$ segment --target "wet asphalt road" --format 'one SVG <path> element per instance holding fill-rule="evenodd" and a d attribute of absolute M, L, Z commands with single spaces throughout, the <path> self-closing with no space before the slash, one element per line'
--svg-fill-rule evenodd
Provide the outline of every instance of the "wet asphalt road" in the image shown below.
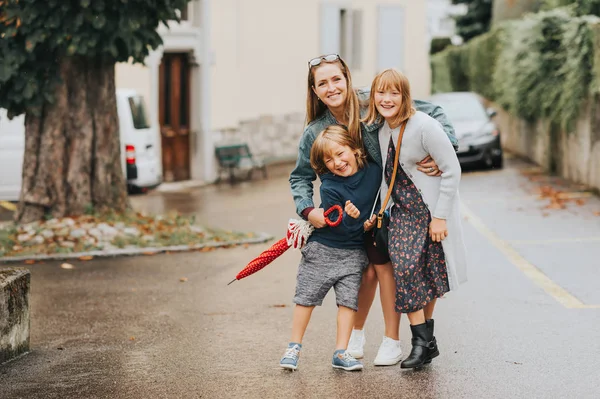
<path fill-rule="evenodd" d="M 289 339 L 298 252 L 289 251 L 259 274 L 227 286 L 238 270 L 270 244 L 202 252 L 73 262 L 74 270 L 60 269 L 60 262 L 27 265 L 32 274 L 31 301 L 31 353 L 0 368 L 0 398 L 8 398 L 390 398 L 600 398 L 600 216 L 600 200 L 577 187 L 536 173 L 532 166 L 513 158 L 502 171 L 464 173 L 461 190 L 465 218 L 464 227 L 469 259 L 469 283 L 440 301 L 436 313 L 436 334 L 442 355 L 422 371 L 401 371 L 398 366 L 375 368 L 372 363 L 381 339 L 383 325 L 380 307 L 376 299 L 368 321 L 364 372 L 348 373 L 330 368 L 330 360 L 334 348 L 336 307 L 332 292 L 315 312 L 305 338 L 299 370 L 291 374 L 278 369 L 278 361 Z M 287 167 L 272 171 L 270 178 L 237 185 L 208 186 L 177 193 L 153 193 L 133 198 L 134 207 L 157 213 L 168 208 L 196 214 L 204 224 L 239 230 L 265 231 L 282 237 L 288 218 L 295 216 L 287 182 Z M 580 200 L 566 204 L 566 209 L 543 209 L 550 201 L 539 199 L 535 190 L 541 186 L 553 186 Z M 401 318 L 401 340 L 405 355 L 411 350 L 407 318 Z"/>

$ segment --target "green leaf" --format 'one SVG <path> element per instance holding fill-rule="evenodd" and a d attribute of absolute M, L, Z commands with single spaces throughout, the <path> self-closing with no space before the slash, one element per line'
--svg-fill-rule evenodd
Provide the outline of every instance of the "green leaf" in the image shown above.
<path fill-rule="evenodd" d="M 84 8 L 88 8 L 90 6 L 91 2 L 91 0 L 81 0 L 80 3 L 80 5 Z"/>
<path fill-rule="evenodd" d="M 103 15 L 96 15 L 94 19 L 93 20 L 93 27 L 99 30 L 100 29 L 104 27 L 106 23 L 106 17 Z"/>
<path fill-rule="evenodd" d="M 28 81 L 23 92 L 23 98 L 27 100 L 31 99 L 34 95 L 36 90 L 35 84 L 31 81 Z"/>

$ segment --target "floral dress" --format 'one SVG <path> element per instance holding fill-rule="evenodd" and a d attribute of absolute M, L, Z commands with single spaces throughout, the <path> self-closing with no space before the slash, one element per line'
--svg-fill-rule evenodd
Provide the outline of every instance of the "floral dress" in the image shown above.
<path fill-rule="evenodd" d="M 448 277 L 442 242 L 433 242 L 428 232 L 431 221 L 431 215 L 419 191 L 399 164 L 391 196 L 395 205 L 391 209 L 388 239 L 388 246 L 396 282 L 396 310 L 401 313 L 410 313 L 423 309 L 425 305 L 434 299 L 442 296 L 449 291 Z M 394 167 L 395 151 L 392 139 L 390 136 L 385 173 L 385 181 L 389 184 Z"/>

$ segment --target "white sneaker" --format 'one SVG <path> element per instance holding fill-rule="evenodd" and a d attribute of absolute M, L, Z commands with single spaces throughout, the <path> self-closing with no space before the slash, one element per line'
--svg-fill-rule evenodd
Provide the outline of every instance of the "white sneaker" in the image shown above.
<path fill-rule="evenodd" d="M 394 340 L 388 337 L 384 336 L 376 357 L 374 361 L 374 366 L 389 366 L 397 364 L 401 360 L 402 352 L 399 340 Z"/>
<path fill-rule="evenodd" d="M 364 333 L 364 330 L 357 330 L 353 329 L 351 335 L 350 339 L 348 344 L 347 351 L 350 355 L 356 359 L 364 358 L 364 347 L 366 340 Z"/>

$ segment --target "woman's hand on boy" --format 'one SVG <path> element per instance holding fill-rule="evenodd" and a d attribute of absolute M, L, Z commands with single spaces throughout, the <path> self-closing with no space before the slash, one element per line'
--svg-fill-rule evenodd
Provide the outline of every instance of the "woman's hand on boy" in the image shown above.
<path fill-rule="evenodd" d="M 436 218 L 432 218 L 429 228 L 429 233 L 433 242 L 440 242 L 445 239 L 448 235 L 447 227 L 446 224 L 446 220 Z"/>
<path fill-rule="evenodd" d="M 326 226 L 324 215 L 324 209 L 322 208 L 314 208 L 308 215 L 307 217 L 309 222 L 316 228 L 322 228 Z"/>
<path fill-rule="evenodd" d="M 417 169 L 422 172 L 428 175 L 429 176 L 439 176 L 443 173 L 441 172 L 443 171 L 439 170 L 438 166 L 432 158 L 429 155 L 421 161 L 416 163 L 418 165 Z"/>
<path fill-rule="evenodd" d="M 367 232 L 371 230 L 372 230 L 375 225 L 376 221 L 376 215 L 375 214 L 371 216 L 371 218 L 364 222 L 364 231 Z"/>
<path fill-rule="evenodd" d="M 360 216 L 360 212 L 356 206 L 349 200 L 347 200 L 345 204 L 345 210 L 346 214 L 355 219 L 356 219 Z"/>

